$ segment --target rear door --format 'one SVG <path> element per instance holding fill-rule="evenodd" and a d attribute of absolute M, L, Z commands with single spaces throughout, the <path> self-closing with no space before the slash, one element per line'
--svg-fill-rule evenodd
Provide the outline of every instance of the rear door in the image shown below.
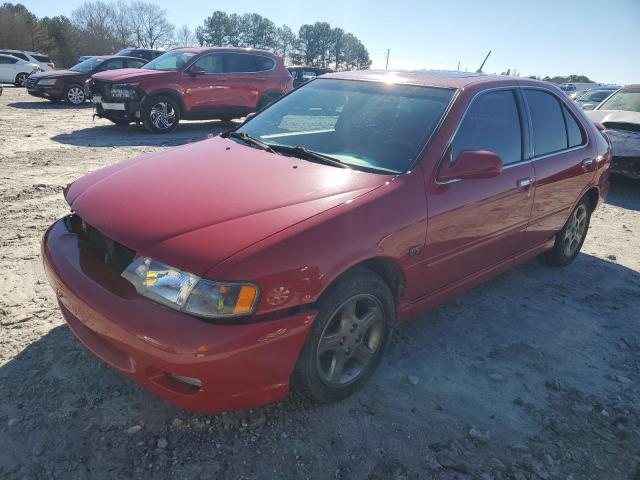
<path fill-rule="evenodd" d="M 228 106 L 249 112 L 255 110 L 261 94 L 266 88 L 268 78 L 266 71 L 272 69 L 274 65 L 273 60 L 267 57 L 257 55 L 238 53 L 229 53 L 224 54 L 225 62 L 224 67 L 228 77 L 229 84 L 228 95 L 229 93 Z"/>
<path fill-rule="evenodd" d="M 573 207 L 587 187 L 594 174 L 596 165 L 594 153 L 594 149 L 589 147 L 587 134 L 578 117 L 557 94 L 543 88 L 524 88 L 523 92 L 529 114 L 532 137 L 532 156 L 535 173 L 535 197 L 530 224 L 527 230 L 526 242 L 530 247 L 549 240 L 565 223 Z"/>
<path fill-rule="evenodd" d="M 18 60 L 9 56 L 0 55 L 0 81 L 9 83 L 13 83 L 18 72 L 16 66 Z"/>
<path fill-rule="evenodd" d="M 493 178 L 469 179 L 432 183 L 428 192 L 429 218 L 426 249 L 427 263 L 424 293 L 428 294 L 490 269 L 522 250 L 522 242 L 530 216 L 533 199 L 533 168 L 526 156 L 528 141 L 525 125 L 526 119 L 521 96 L 516 88 L 502 88 L 482 92 L 474 98 L 456 132 L 440 167 L 440 171 L 450 162 L 454 161 L 461 152 L 482 150 L 497 153 L 503 162 L 503 171 Z"/>

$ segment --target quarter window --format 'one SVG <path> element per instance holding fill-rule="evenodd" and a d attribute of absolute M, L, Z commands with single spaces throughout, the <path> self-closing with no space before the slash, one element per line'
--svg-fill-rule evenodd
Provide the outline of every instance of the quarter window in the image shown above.
<path fill-rule="evenodd" d="M 516 100 L 513 90 L 500 90 L 485 93 L 475 99 L 465 116 L 452 144 L 452 157 L 455 161 L 461 152 L 482 150 L 494 152 L 500 156 L 504 165 L 515 163 L 523 160 L 522 135 L 521 121 Z"/>
<path fill-rule="evenodd" d="M 261 56 L 254 56 L 256 71 L 267 71 L 272 70 L 275 66 L 275 62 L 272 58 Z"/>
<path fill-rule="evenodd" d="M 549 93 L 539 90 L 525 89 L 525 95 L 529 108 L 532 123 L 534 142 L 534 156 L 540 156 L 566 149 L 568 144 L 566 127 L 560 103 L 554 96 Z"/>
<path fill-rule="evenodd" d="M 571 112 L 563 104 L 563 111 L 565 119 L 567 131 L 568 141 L 568 147 L 571 148 L 579 146 L 583 144 L 586 140 L 584 132 Z"/>

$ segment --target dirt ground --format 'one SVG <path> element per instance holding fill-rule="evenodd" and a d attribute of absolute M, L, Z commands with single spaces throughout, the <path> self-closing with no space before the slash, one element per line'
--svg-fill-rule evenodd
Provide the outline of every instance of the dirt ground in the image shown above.
<path fill-rule="evenodd" d="M 315 406 L 294 395 L 282 403 L 248 411 L 217 415 L 199 415 L 183 412 L 150 395 L 87 352 L 64 324 L 42 270 L 39 246 L 45 227 L 69 211 L 60 192 L 67 183 L 94 169 L 138 154 L 196 140 L 230 127 L 218 122 L 187 123 L 168 136 L 153 136 L 136 127 L 119 128 L 92 118 L 92 108 L 72 108 L 29 97 L 24 90 L 6 86 L 0 108 L 0 478 L 120 479 L 124 478 L 237 479 L 292 478 L 333 479 L 563 479 L 640 480 L 640 184 L 615 179 L 608 202 L 595 213 L 583 252 L 568 269 L 552 269 L 533 260 L 399 328 L 382 365 L 364 391 L 337 405 Z"/>

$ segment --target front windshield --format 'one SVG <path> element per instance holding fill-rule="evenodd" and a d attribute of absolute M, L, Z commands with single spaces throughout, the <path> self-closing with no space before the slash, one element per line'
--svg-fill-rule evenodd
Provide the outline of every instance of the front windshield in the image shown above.
<path fill-rule="evenodd" d="M 79 63 L 69 69 L 76 72 L 85 73 L 92 71 L 100 65 L 104 60 L 99 58 L 92 57 Z"/>
<path fill-rule="evenodd" d="M 244 133 L 272 146 L 298 146 L 331 157 L 351 166 L 391 173 L 401 173 L 408 169 L 437 126 L 454 94 L 455 89 L 390 84 L 349 80 L 317 79 L 288 95 L 238 129 L 239 133 Z"/>
<path fill-rule="evenodd" d="M 640 112 L 640 89 L 638 90 L 620 91 L 613 95 L 600 105 L 599 110 L 619 110 L 636 112 Z"/>
<path fill-rule="evenodd" d="M 175 71 L 179 69 L 192 57 L 197 54 L 190 52 L 180 51 L 176 50 L 165 53 L 145 64 L 142 68 L 145 69 L 167 71 Z"/>
<path fill-rule="evenodd" d="M 118 56 L 128 56 L 135 50 L 131 49 L 124 49 L 122 50 L 121 50 L 114 55 Z"/>

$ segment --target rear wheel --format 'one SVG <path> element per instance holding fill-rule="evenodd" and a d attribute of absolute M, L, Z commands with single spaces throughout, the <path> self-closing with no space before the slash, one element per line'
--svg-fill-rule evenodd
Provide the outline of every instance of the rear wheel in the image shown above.
<path fill-rule="evenodd" d="M 28 73 L 20 73 L 16 75 L 16 76 L 14 84 L 17 86 L 24 87 L 26 84 L 27 79 L 29 75 Z"/>
<path fill-rule="evenodd" d="M 395 310 L 393 297 L 386 283 L 376 274 L 364 269 L 358 269 L 344 275 L 336 282 L 318 303 L 318 315 L 310 331 L 292 378 L 295 387 L 310 399 L 321 402 L 331 402 L 343 399 L 360 389 L 377 368 L 389 339 L 395 316 Z"/>
<path fill-rule="evenodd" d="M 153 133 L 168 133 L 174 130 L 178 125 L 180 118 L 180 107 L 177 102 L 168 96 L 164 95 L 159 95 L 146 100 L 142 106 L 141 113 L 144 127 L 149 131 Z"/>
<path fill-rule="evenodd" d="M 585 240 L 590 221 L 591 211 L 591 204 L 587 198 L 583 198 L 574 209 L 562 230 L 560 230 L 556 236 L 553 248 L 540 256 L 540 260 L 544 263 L 551 266 L 565 266 L 571 263 L 578 255 Z"/>
<path fill-rule="evenodd" d="M 64 102 L 70 105 L 75 106 L 84 104 L 86 100 L 84 90 L 80 85 L 75 84 L 71 84 L 65 88 L 63 95 Z"/>

